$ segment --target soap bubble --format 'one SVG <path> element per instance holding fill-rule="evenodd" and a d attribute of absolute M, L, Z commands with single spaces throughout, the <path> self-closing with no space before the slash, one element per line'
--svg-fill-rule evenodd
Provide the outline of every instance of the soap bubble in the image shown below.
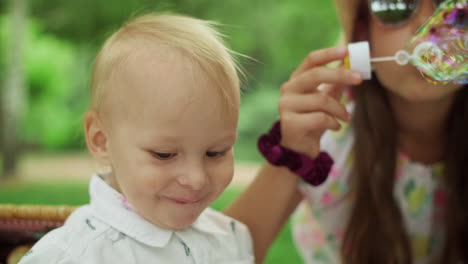
<path fill-rule="evenodd" d="M 406 50 L 412 50 L 411 59 L 411 63 L 418 68 L 424 77 L 429 81 L 433 83 L 444 83 L 468 84 L 468 64 L 465 62 L 468 57 L 468 34 L 467 30 L 468 24 L 468 7 L 467 0 L 447 0 L 441 4 L 428 21 L 418 29 L 415 36 L 408 42 Z"/>

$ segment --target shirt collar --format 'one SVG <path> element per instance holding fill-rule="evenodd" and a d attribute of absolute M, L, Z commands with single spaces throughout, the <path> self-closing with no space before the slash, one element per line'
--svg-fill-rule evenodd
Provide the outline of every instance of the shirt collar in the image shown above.
<path fill-rule="evenodd" d="M 161 228 L 149 222 L 135 212 L 125 197 L 111 187 L 98 175 L 93 175 L 89 186 L 90 200 L 90 204 L 94 214 L 97 218 L 123 233 L 131 237 L 140 242 L 153 247 L 165 247 L 169 242 L 173 233 L 173 231 Z"/>
<path fill-rule="evenodd" d="M 136 213 L 133 207 L 125 197 L 110 186 L 99 176 L 95 174 L 92 176 L 89 188 L 91 209 L 96 217 L 114 228 L 144 244 L 155 247 L 165 247 L 169 242 L 174 231 L 161 228 L 151 223 Z M 233 219 L 230 223 L 222 219 L 230 219 L 226 217 L 216 217 L 217 212 L 210 208 L 207 208 L 188 229 L 175 232 L 177 233 L 181 232 L 186 233 L 193 229 L 199 230 L 203 233 L 208 233 L 218 235 L 228 235 L 232 234 L 228 230 L 229 225 L 233 225 Z"/>
<path fill-rule="evenodd" d="M 209 233 L 217 235 L 229 235 L 232 233 L 228 231 L 229 225 L 235 224 L 233 220 L 223 215 L 220 215 L 223 217 L 216 216 L 216 214 L 221 214 L 214 210 L 210 208 L 206 208 L 204 211 L 197 219 L 192 225 L 191 227 L 205 233 Z M 229 219 L 230 223 L 225 220 Z"/>

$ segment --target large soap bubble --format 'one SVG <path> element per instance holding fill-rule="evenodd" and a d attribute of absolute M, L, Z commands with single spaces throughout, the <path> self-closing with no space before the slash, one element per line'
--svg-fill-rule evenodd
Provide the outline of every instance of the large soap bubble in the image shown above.
<path fill-rule="evenodd" d="M 468 7 L 467 0 L 448 0 L 440 4 L 435 12 L 426 23 L 419 28 L 415 35 L 408 43 L 406 48 L 411 54 L 406 53 L 408 59 L 411 64 L 418 68 L 424 77 L 429 81 L 435 83 L 445 83 L 468 84 L 468 64 L 465 62 L 468 57 L 468 35 L 467 31 L 468 21 L 467 15 Z M 399 56 L 395 57 L 405 60 L 405 52 L 400 52 Z"/>

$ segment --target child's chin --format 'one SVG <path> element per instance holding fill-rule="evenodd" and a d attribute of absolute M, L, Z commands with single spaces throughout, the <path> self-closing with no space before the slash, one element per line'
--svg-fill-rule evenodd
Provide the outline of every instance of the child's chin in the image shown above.
<path fill-rule="evenodd" d="M 195 217 L 187 217 L 174 219 L 171 223 L 168 223 L 168 226 L 170 226 L 170 229 L 175 230 L 182 230 L 187 228 L 193 224 L 196 220 L 198 216 L 197 214 Z"/>

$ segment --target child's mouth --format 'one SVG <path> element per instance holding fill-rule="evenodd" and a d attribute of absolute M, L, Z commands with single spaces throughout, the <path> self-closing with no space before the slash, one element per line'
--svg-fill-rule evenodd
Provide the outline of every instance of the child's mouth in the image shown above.
<path fill-rule="evenodd" d="M 190 204 L 194 204 L 202 200 L 201 198 L 190 199 L 177 197 L 167 197 L 169 196 L 165 197 L 165 198 L 177 204 L 186 205 Z"/>

